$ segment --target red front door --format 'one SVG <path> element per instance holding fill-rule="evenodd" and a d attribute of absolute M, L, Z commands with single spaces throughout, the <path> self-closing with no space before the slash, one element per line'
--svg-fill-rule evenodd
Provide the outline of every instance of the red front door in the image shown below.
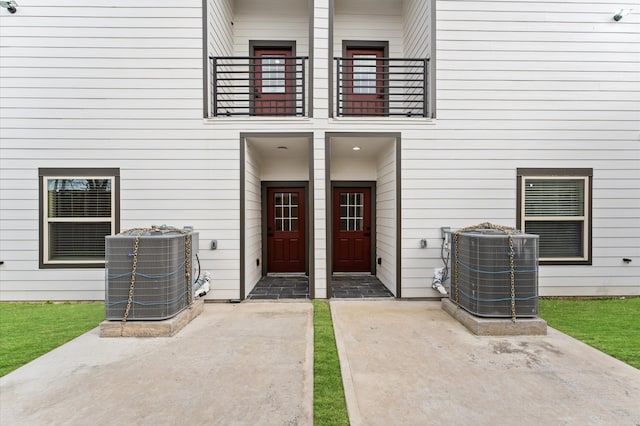
<path fill-rule="evenodd" d="M 371 192 L 370 188 L 335 188 L 333 198 L 333 272 L 371 272 L 371 205 L 370 200 Z"/>
<path fill-rule="evenodd" d="M 256 48 L 254 52 L 255 60 L 253 87 L 254 106 L 253 111 L 256 116 L 281 116 L 294 115 L 294 109 L 295 75 L 294 70 L 295 66 L 291 58 L 293 50 L 285 48 L 276 49 Z"/>
<path fill-rule="evenodd" d="M 364 49 L 348 48 L 347 53 L 345 80 L 345 107 L 344 114 L 350 116 L 385 116 L 386 85 L 384 60 L 380 59 L 384 57 L 384 49 Z"/>
<path fill-rule="evenodd" d="M 306 272 L 305 251 L 305 188 L 267 188 L 267 253 L 268 257 L 267 272 Z"/>

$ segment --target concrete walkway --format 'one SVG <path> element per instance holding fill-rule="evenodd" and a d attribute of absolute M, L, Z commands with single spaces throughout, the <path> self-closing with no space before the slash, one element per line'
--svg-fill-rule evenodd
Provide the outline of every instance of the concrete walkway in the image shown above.
<path fill-rule="evenodd" d="M 308 425 L 312 424 L 313 358 L 312 304 L 307 303 L 273 303 L 207 304 L 203 312 L 173 338 L 99 338 L 97 328 L 0 379 L 0 425 L 238 425 Z"/>
<path fill-rule="evenodd" d="M 172 338 L 99 338 L 97 328 L 0 379 L 0 425 L 16 425 L 312 425 L 313 341 L 312 304 L 307 302 L 206 304 L 203 313 Z M 331 301 L 351 425 L 640 425 L 640 371 L 549 328 L 549 336 L 523 337 L 477 337 L 440 309 L 440 302 L 392 301 Z"/>
<path fill-rule="evenodd" d="M 477 337 L 441 309 L 440 302 L 394 301 L 332 301 L 331 305 L 351 425 L 623 425 L 640 426 L 640 371 L 550 328 L 547 336 L 513 337 Z"/>

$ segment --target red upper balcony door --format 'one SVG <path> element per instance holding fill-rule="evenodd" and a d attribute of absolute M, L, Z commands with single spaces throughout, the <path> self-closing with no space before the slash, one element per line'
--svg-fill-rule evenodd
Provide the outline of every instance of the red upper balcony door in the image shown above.
<path fill-rule="evenodd" d="M 334 218 L 333 225 L 333 272 L 371 272 L 371 188 L 334 188 L 333 213 Z"/>
<path fill-rule="evenodd" d="M 386 85 L 384 60 L 380 59 L 384 57 L 384 48 L 347 48 L 346 53 L 347 57 L 344 76 L 345 102 L 344 115 L 351 116 L 382 116 L 386 115 L 385 100 Z"/>
<path fill-rule="evenodd" d="M 254 69 L 253 92 L 253 114 L 259 116 L 286 116 L 295 115 L 295 65 L 293 61 L 291 48 L 254 48 L 254 54 L 255 58 Z"/>
<path fill-rule="evenodd" d="M 267 267 L 267 272 L 306 272 L 305 237 L 305 188 L 268 188 L 267 193 L 267 256 L 268 260 Z"/>

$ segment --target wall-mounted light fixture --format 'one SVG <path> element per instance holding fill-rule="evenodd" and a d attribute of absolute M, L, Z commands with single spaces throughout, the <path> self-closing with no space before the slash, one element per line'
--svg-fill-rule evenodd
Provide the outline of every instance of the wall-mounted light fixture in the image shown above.
<path fill-rule="evenodd" d="M 16 13 L 18 4 L 14 1 L 12 0 L 10 1 L 0 1 L 0 7 L 5 8 L 12 14 Z"/>
<path fill-rule="evenodd" d="M 631 9 L 619 9 L 612 18 L 616 21 L 620 21 L 624 16 L 628 15 L 631 11 Z"/>

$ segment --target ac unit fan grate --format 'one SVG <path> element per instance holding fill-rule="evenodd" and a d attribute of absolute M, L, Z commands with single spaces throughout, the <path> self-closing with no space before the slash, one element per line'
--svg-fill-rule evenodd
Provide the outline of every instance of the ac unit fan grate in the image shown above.
<path fill-rule="evenodd" d="M 494 229 L 467 230 L 458 234 L 457 250 L 453 247 L 451 259 L 451 284 L 450 299 L 461 307 L 474 315 L 486 317 L 512 317 L 511 275 L 509 237 L 506 233 Z M 512 234 L 514 254 L 515 288 L 515 317 L 534 317 L 538 315 L 538 236 L 530 234 Z M 456 275 L 458 279 L 457 285 L 455 279 Z"/>
<path fill-rule="evenodd" d="M 186 234 L 176 231 L 165 231 L 151 230 L 143 233 L 139 239 L 136 277 L 132 303 L 127 320 L 159 320 L 171 318 L 187 307 L 192 284 L 187 282 L 185 269 L 187 265 L 186 258 Z M 131 278 L 134 247 L 137 231 L 106 237 L 106 287 L 105 308 L 107 320 L 122 320 L 127 306 Z M 198 233 L 191 232 L 191 242 L 192 268 L 195 268 L 198 243 Z M 197 279 L 196 271 L 192 270 L 191 276 L 193 280 Z"/>

